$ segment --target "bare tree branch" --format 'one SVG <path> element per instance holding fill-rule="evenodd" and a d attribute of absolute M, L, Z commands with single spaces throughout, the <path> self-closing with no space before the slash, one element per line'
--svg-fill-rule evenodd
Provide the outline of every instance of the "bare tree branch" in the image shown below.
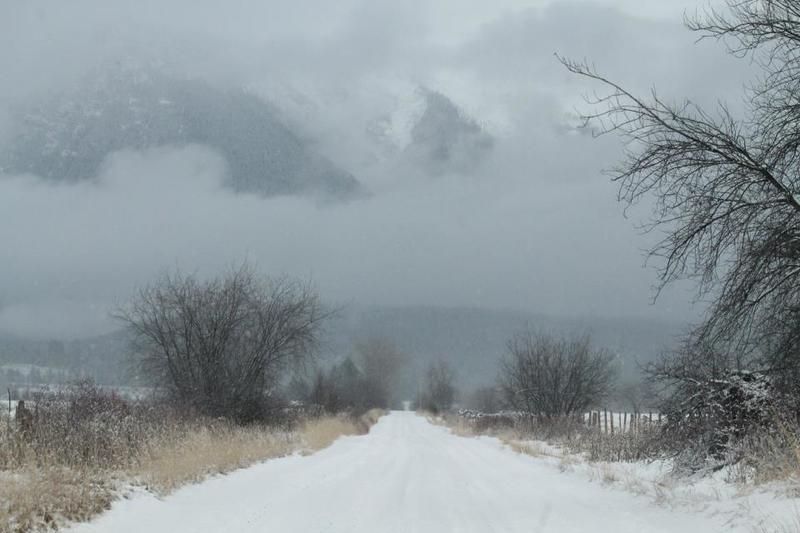
<path fill-rule="evenodd" d="M 783 328 L 783 318 L 795 315 L 800 306 L 800 67 L 797 60 L 800 49 L 800 20 L 796 3 L 785 0 L 730 0 L 728 14 L 713 11 L 688 23 L 690 27 L 710 37 L 735 40 L 729 46 L 731 53 L 758 53 L 764 75 L 749 93 L 748 117 L 737 120 L 722 103 L 713 114 L 688 101 L 678 104 L 666 103 L 654 90 L 648 98 L 639 97 L 599 74 L 590 64 L 558 57 L 569 71 L 607 86 L 609 92 L 586 100 L 599 111 L 582 116 L 586 124 L 596 124 L 600 134 L 616 133 L 626 141 L 625 159 L 609 173 L 619 184 L 619 199 L 629 206 L 646 196 L 654 201 L 651 219 L 645 228 L 665 235 L 648 253 L 659 261 L 660 289 L 679 278 L 696 280 L 699 298 L 711 300 L 709 315 L 697 332 L 697 341 L 728 344 L 730 349 L 758 353 L 766 338 Z"/>

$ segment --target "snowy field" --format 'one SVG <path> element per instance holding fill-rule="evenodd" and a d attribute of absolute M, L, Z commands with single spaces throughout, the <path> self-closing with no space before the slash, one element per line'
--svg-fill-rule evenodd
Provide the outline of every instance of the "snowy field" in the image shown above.
<path fill-rule="evenodd" d="M 654 497 L 646 491 L 637 493 L 579 469 L 565 469 L 550 457 L 535 457 L 514 452 L 495 439 L 459 437 L 411 412 L 393 412 L 380 420 L 368 435 L 342 438 L 328 448 L 310 456 L 294 456 L 274 460 L 184 488 L 161 500 L 143 490 L 115 503 L 111 510 L 92 522 L 75 526 L 70 533 L 131 532 L 168 533 L 264 532 L 425 532 L 568 533 L 572 532 L 619 533 L 676 532 L 685 533 L 773 531 L 770 526 L 793 519 L 795 501 L 776 497 L 776 493 L 732 495 L 719 491 L 717 500 L 689 502 Z M 714 493 L 714 486 L 703 489 Z"/>

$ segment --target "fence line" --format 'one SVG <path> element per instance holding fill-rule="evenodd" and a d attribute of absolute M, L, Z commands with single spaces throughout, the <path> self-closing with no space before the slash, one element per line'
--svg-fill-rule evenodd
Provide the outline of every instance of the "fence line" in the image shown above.
<path fill-rule="evenodd" d="M 653 411 L 641 412 L 615 411 L 607 409 L 596 409 L 577 416 L 577 421 L 592 430 L 611 435 L 629 433 L 638 433 L 660 427 L 663 419 L 661 413 L 654 413 Z M 499 423 L 503 419 L 510 423 L 515 420 L 532 424 L 544 421 L 547 417 L 533 413 L 506 411 L 495 413 L 485 413 L 475 410 L 463 409 L 458 412 L 459 417 L 469 420 L 485 420 L 486 423 L 490 423 L 494 420 Z"/>

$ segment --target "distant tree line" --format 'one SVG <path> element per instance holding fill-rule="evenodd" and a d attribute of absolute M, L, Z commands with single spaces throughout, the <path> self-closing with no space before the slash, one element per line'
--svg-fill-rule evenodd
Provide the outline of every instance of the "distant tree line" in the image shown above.
<path fill-rule="evenodd" d="M 313 413 L 363 412 L 372 408 L 397 408 L 401 400 L 395 387 L 409 363 L 408 358 L 388 342 L 374 338 L 356 342 L 352 354 L 327 367 L 317 366 L 315 356 L 323 323 L 329 316 L 311 286 L 290 278 L 264 278 L 247 264 L 208 280 L 178 272 L 166 274 L 138 290 L 118 315 L 131 334 L 135 364 L 167 401 L 206 416 L 227 418 L 242 423 L 275 419 L 288 409 L 299 407 Z M 617 374 L 610 353 L 592 348 L 588 338 L 560 339 L 527 333 L 510 340 L 497 393 L 485 391 L 485 402 L 548 417 L 571 416 L 597 404 L 607 396 Z M 441 358 L 431 363 L 420 379 L 414 406 L 436 414 L 451 409 L 457 400 L 456 369 L 450 361 Z"/>
<path fill-rule="evenodd" d="M 291 278 L 269 278 L 258 275 L 250 265 L 244 264 L 217 277 L 204 279 L 178 272 L 164 275 L 138 290 L 129 303 L 117 313 L 131 334 L 134 361 L 137 367 L 169 402 L 207 416 L 222 417 L 243 423 L 275 420 L 288 410 L 301 408 L 308 414 L 347 412 L 357 414 L 373 408 L 390 408 L 400 403 L 394 386 L 407 361 L 406 356 L 382 339 L 369 339 L 355 343 L 353 354 L 328 368 L 318 368 L 316 356 L 323 324 L 333 313 L 324 309 L 316 292 L 307 284 Z"/>
<path fill-rule="evenodd" d="M 355 358 L 348 357 L 327 371 L 318 371 L 311 386 L 301 382 L 295 382 L 293 389 L 303 391 L 298 396 L 310 405 L 319 407 L 330 414 L 343 411 L 362 412 L 372 408 L 389 408 L 396 407 L 399 401 L 395 387 L 398 376 L 408 359 L 392 345 L 380 339 L 370 339 L 355 344 Z"/>

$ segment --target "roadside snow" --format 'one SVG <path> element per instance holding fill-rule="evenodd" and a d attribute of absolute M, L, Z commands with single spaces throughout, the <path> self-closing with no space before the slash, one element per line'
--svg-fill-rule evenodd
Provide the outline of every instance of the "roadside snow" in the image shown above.
<path fill-rule="evenodd" d="M 659 506 L 679 512 L 691 512 L 716 517 L 726 525 L 726 531 L 743 531 L 774 532 L 800 531 L 800 494 L 796 485 L 780 482 L 755 486 L 731 481 L 735 474 L 729 470 L 722 470 L 710 475 L 677 478 L 672 475 L 672 465 L 670 461 L 630 462 L 589 462 L 582 456 L 569 453 L 559 446 L 540 441 L 507 441 L 511 448 L 523 452 L 538 461 L 562 472 L 578 475 L 583 479 L 640 496 Z"/>
<path fill-rule="evenodd" d="M 307 457 L 294 456 L 273 460 L 183 489 L 162 500 L 144 491 L 115 503 L 111 510 L 91 523 L 75 526 L 70 533 L 127 532 L 169 533 L 234 531 L 244 533 L 269 531 L 292 532 L 461 532 L 618 533 L 677 532 L 684 533 L 726 531 L 750 533 L 763 515 L 777 510 L 790 520 L 794 508 L 790 500 L 770 498 L 764 493 L 730 499 L 725 495 L 693 506 L 669 497 L 656 504 L 646 490 L 640 495 L 580 470 L 561 469 L 559 458 L 535 457 L 514 452 L 495 438 L 461 438 L 413 413 L 394 412 L 381 419 L 367 436 L 341 438 L 329 448 Z M 710 479 L 712 493 L 718 482 Z"/>

